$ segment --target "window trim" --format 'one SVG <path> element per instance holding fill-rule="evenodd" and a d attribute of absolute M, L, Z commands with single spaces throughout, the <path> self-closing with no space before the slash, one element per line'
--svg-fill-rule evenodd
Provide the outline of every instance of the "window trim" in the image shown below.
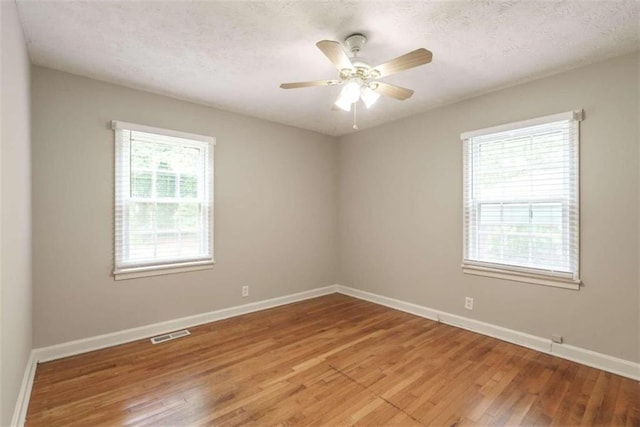
<path fill-rule="evenodd" d="M 157 265 L 141 267 L 137 267 L 115 270 L 113 272 L 115 280 L 122 280 L 145 277 L 174 274 L 178 273 L 211 269 L 214 267 L 215 261 L 208 261 L 191 262 Z"/>
<path fill-rule="evenodd" d="M 467 165 L 463 163 L 463 178 L 462 182 L 463 198 L 462 233 L 463 254 L 461 267 L 464 274 L 468 274 L 515 281 L 574 290 L 579 290 L 582 282 L 579 277 L 580 267 L 580 224 L 579 213 L 580 209 L 579 168 L 580 128 L 579 124 L 584 118 L 583 109 L 566 112 L 500 125 L 461 133 L 460 137 L 463 142 L 468 143 L 471 138 L 497 133 L 504 132 L 561 121 L 573 121 L 578 122 L 575 135 L 577 139 L 575 156 L 576 156 L 575 170 L 576 176 L 576 203 L 578 207 L 577 232 L 575 239 L 578 249 L 576 264 L 576 278 L 572 273 L 551 271 L 526 267 L 471 260 L 465 258 L 467 250 L 467 234 L 465 217 L 466 195 L 466 181 Z M 466 143 L 463 152 L 464 162 L 468 161 L 468 153 L 464 152 L 467 147 Z"/>
<path fill-rule="evenodd" d="M 490 263 L 475 263 L 468 261 L 461 265 L 463 273 L 473 275 L 497 278 L 540 285 L 576 290 L 580 290 L 581 281 L 568 278 L 564 278 L 560 276 L 552 276 L 546 273 L 537 274 L 533 272 L 521 271 L 517 271 L 521 269 L 512 265 L 507 268 L 503 268 L 498 264 L 492 264 L 498 267 L 489 267 Z M 526 270 L 524 267 L 522 270 Z"/>
<path fill-rule="evenodd" d="M 210 162 L 209 166 L 211 179 L 209 194 L 211 206 L 211 213 L 209 217 L 209 246 L 211 250 L 211 256 L 204 259 L 192 259 L 182 262 L 178 261 L 140 266 L 125 267 L 117 268 L 117 246 L 116 231 L 114 227 L 114 265 L 112 274 L 115 280 L 121 280 L 171 274 L 208 269 L 214 268 L 215 260 L 214 233 L 214 166 L 216 138 L 214 137 L 179 131 L 113 120 L 110 127 L 114 130 L 116 148 L 114 156 L 118 155 L 117 140 L 117 130 L 134 131 L 179 138 L 206 143 L 210 145 Z M 118 199 L 118 182 L 119 178 L 117 167 L 118 161 L 117 156 L 114 161 L 114 219 L 116 214 Z"/>
<path fill-rule="evenodd" d="M 461 140 L 464 140 L 489 134 L 504 132 L 513 130 L 545 124 L 560 121 L 567 121 L 571 120 L 581 122 L 584 118 L 584 113 L 582 109 L 572 111 L 545 116 L 496 126 L 464 132 L 460 135 Z"/>
<path fill-rule="evenodd" d="M 207 142 L 215 146 L 216 144 L 216 138 L 214 137 L 202 135 L 180 131 L 136 124 L 122 121 L 112 120 L 112 130 L 125 130 L 156 134 L 166 136 L 187 139 L 204 142 Z"/>

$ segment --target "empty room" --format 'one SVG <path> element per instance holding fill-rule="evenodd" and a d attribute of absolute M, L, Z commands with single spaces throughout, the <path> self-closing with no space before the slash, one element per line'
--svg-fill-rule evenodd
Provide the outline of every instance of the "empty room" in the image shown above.
<path fill-rule="evenodd" d="M 636 0 L 338 1 L 104 1 L 1 0 L 0 281 L 0 426 L 199 426 L 204 425 L 361 426 L 583 425 L 640 426 L 640 2 Z"/>

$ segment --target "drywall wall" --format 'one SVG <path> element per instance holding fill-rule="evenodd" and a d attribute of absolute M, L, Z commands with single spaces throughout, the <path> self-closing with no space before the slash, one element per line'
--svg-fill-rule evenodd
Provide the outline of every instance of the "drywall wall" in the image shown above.
<path fill-rule="evenodd" d="M 0 425 L 9 425 L 21 385 L 22 379 L 32 346 L 31 237 L 30 100 L 30 67 L 26 46 L 15 3 L 2 1 L 0 5 L 1 25 L 1 120 L 0 159 L 0 368 Z"/>
<path fill-rule="evenodd" d="M 340 138 L 339 246 L 340 250 L 339 283 L 345 285 L 548 338 L 554 333 L 563 334 L 566 343 L 636 362 L 640 361 L 639 348 L 639 223 L 639 159 L 638 54 L 632 54 L 478 97 L 403 120 Z M 581 276 L 585 287 L 575 291 L 463 274 L 460 267 L 462 255 L 462 145 L 459 137 L 461 132 L 577 109 L 585 109 L 586 119 L 581 125 Z M 475 297 L 474 311 L 465 311 L 463 306 L 465 296 Z"/>
<path fill-rule="evenodd" d="M 337 141 L 331 137 L 47 69 L 34 67 L 32 71 L 33 132 L 34 322 L 34 347 L 40 347 L 303 291 L 335 284 L 337 215 L 336 202 Z M 113 202 L 114 132 L 109 128 L 112 119 L 212 136 L 216 137 L 214 200 L 215 266 L 210 270 L 119 281 L 113 279 Z M 241 298 L 242 285 L 250 285 L 250 297 Z"/>

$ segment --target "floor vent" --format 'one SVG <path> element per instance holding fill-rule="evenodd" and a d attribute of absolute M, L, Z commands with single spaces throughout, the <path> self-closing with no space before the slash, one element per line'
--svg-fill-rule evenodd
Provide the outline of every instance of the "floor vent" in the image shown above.
<path fill-rule="evenodd" d="M 182 331 L 178 331 L 167 334 L 162 335 L 151 338 L 151 342 L 154 344 L 157 344 L 189 335 L 191 333 L 187 330 L 180 330 Z"/>

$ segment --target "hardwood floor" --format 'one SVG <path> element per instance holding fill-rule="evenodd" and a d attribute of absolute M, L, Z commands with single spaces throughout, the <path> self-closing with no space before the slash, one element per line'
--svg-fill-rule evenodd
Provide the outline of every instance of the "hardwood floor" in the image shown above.
<path fill-rule="evenodd" d="M 640 383 L 635 381 L 494 339 L 339 294 L 335 294 L 189 329 L 193 335 L 157 345 L 145 340 L 38 365 L 27 418 L 27 426 L 59 426 L 140 425 L 163 426 L 203 425 L 416 425 L 613 425 L 640 426 Z"/>

